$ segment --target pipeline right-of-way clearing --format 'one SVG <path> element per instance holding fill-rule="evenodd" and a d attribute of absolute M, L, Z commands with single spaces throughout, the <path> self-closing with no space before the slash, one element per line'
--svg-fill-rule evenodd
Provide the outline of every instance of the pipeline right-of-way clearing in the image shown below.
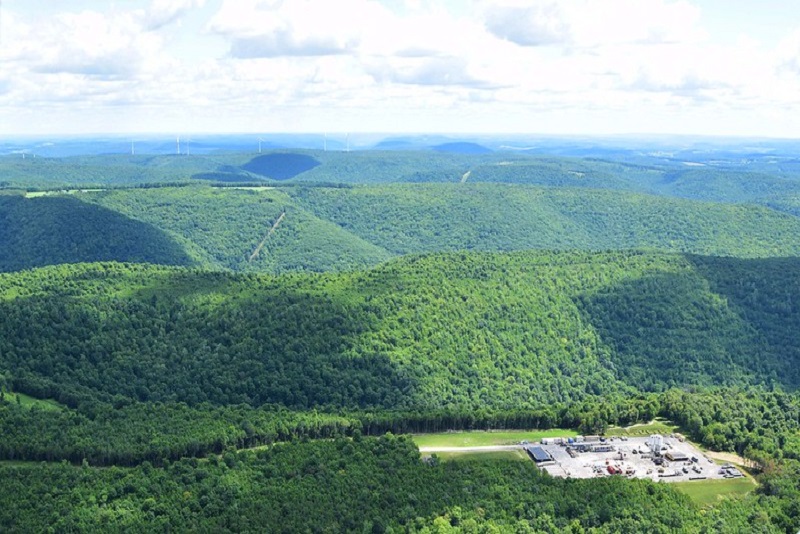
<path fill-rule="evenodd" d="M 269 238 L 276 230 L 286 215 L 286 211 L 283 211 L 275 222 L 270 229 L 266 235 L 261 241 L 249 258 L 248 262 L 250 263 L 257 257 L 262 249 Z"/>

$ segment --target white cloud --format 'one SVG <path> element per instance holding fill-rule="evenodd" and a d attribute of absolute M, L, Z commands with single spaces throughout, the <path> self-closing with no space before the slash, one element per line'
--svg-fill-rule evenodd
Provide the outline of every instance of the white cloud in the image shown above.
<path fill-rule="evenodd" d="M 377 81 L 384 83 L 396 83 L 414 85 L 445 86 L 456 86 L 478 88 L 489 88 L 497 87 L 487 80 L 480 79 L 470 73 L 467 61 L 457 57 L 406 57 L 384 62 L 367 68 L 367 72 Z"/>
<path fill-rule="evenodd" d="M 800 75 L 800 28 L 780 42 L 776 50 L 775 55 L 778 69 Z"/>
<path fill-rule="evenodd" d="M 771 116 L 800 102 L 800 28 L 771 50 L 755 37 L 723 42 L 704 24 L 708 20 L 693 2 L 682 0 L 464 0 L 459 2 L 352 0 L 154 0 L 149 4 L 120 2 L 83 11 L 53 10 L 51 15 L 14 10 L 3 11 L 0 54 L 0 124 L 28 124 L 31 113 L 60 118 L 81 109 L 81 119 L 95 113 L 94 125 L 106 114 L 114 125 L 145 124 L 152 130 L 183 122 L 233 130 L 324 125 L 350 130 L 407 128 L 449 124 L 499 130 L 520 127 L 581 130 L 583 113 L 590 128 L 662 128 L 698 117 L 727 117 L 732 125 L 745 109 L 760 109 Z"/>
<path fill-rule="evenodd" d="M 256 36 L 236 38 L 231 41 L 230 55 L 236 58 L 247 58 L 293 56 L 320 56 L 342 54 L 346 53 L 354 48 L 354 42 L 338 41 L 334 38 L 329 36 L 318 37 L 312 36 L 298 39 L 290 29 L 276 29 L 271 32 Z"/>
<path fill-rule="evenodd" d="M 142 15 L 143 19 L 143 27 L 149 31 L 157 30 L 177 21 L 191 10 L 201 7 L 205 4 L 205 0 L 152 0 L 150 5 Z"/>
<path fill-rule="evenodd" d="M 365 10 L 373 9 L 372 3 L 355 0 L 340 0 L 336 2 L 321 2 L 309 0 L 289 0 L 282 2 L 245 0 L 241 1 L 225 0 L 220 9 L 209 24 L 209 30 L 230 39 L 230 56 L 241 58 L 291 56 L 312 56 L 345 53 L 354 49 L 359 40 L 361 16 Z"/>
<path fill-rule="evenodd" d="M 502 39 L 506 39 L 522 46 L 537 46 L 566 43 L 571 39 L 570 29 L 564 18 L 564 14 L 556 2 L 550 2 L 523 6 L 502 6 L 489 10 L 486 16 L 486 27 L 493 34 Z"/>
<path fill-rule="evenodd" d="M 707 34 L 699 25 L 701 10 L 687 1 L 661 0 L 605 0 L 601 2 L 585 0 L 568 3 L 566 8 L 575 40 L 581 46 L 605 46 L 630 43 L 643 44 L 654 44 L 699 42 L 707 39 Z"/>

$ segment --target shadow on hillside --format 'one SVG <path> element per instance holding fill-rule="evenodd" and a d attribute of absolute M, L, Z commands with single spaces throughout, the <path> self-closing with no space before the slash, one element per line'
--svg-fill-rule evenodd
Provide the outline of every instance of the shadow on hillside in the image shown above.
<path fill-rule="evenodd" d="M 785 373 L 788 365 L 776 354 L 770 353 L 764 339 L 764 325 L 752 321 L 711 287 L 702 274 L 694 272 L 680 274 L 661 272 L 621 283 L 577 298 L 576 303 L 589 322 L 596 328 L 601 340 L 611 348 L 611 357 L 619 377 L 626 382 L 640 389 L 657 390 L 672 386 L 703 385 L 723 385 L 757 383 L 790 383 L 790 378 Z"/>
<path fill-rule="evenodd" d="M 274 153 L 255 157 L 241 168 L 252 173 L 276 180 L 288 180 L 314 168 L 322 164 L 318 160 L 310 156 L 304 154 L 288 153 Z"/>
<path fill-rule="evenodd" d="M 171 265 L 192 265 L 193 261 L 179 244 L 162 231 L 148 224 L 132 219 L 114 211 L 67 196 L 51 196 L 28 199 L 21 196 L 0 196 L 0 271 L 11 271 L 54 264 L 103 261 L 143 262 Z"/>
<path fill-rule="evenodd" d="M 725 298 L 729 306 L 753 328 L 757 330 L 764 345 L 764 353 L 755 356 L 759 360 L 767 358 L 774 363 L 778 381 L 787 386 L 800 387 L 800 257 L 747 259 L 724 257 L 711 257 L 690 255 L 686 257 L 692 263 L 700 274 L 706 278 L 712 290 Z"/>
<path fill-rule="evenodd" d="M 65 391 L 114 403 L 135 401 L 234 404 L 279 404 L 293 409 L 402 407 L 409 405 L 414 382 L 383 353 L 360 353 L 351 349 L 361 334 L 379 327 L 377 320 L 361 303 L 351 303 L 336 290 L 318 291 L 314 277 L 273 278 L 202 272 L 137 270 L 115 284 L 140 289 L 112 299 L 51 297 L 0 303 L 0 337 L 16 350 L 5 358 L 17 376 L 28 376 L 27 390 L 34 391 L 37 383 L 55 385 L 45 393 L 56 399 Z"/>

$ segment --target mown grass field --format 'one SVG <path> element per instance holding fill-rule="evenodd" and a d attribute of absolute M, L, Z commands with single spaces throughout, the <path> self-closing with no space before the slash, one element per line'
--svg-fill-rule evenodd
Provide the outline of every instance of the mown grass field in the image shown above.
<path fill-rule="evenodd" d="M 453 432 L 426 434 L 420 434 L 412 436 L 418 447 L 470 447 L 517 444 L 523 441 L 535 442 L 548 437 L 573 437 L 579 434 L 575 431 L 566 429 L 550 429 L 546 430 L 523 430 L 501 431 L 483 431 Z"/>
<path fill-rule="evenodd" d="M 754 480 L 748 477 L 732 479 L 679 482 L 673 483 L 674 487 L 678 489 L 689 496 L 692 500 L 701 505 L 710 505 L 715 503 L 722 498 L 731 498 L 743 496 L 755 489 L 757 485 Z"/>
<path fill-rule="evenodd" d="M 434 453 L 441 461 L 490 461 L 494 460 L 515 461 L 530 461 L 526 453 L 522 450 L 515 450 L 511 451 L 501 451 L 479 452 L 472 451 L 464 452 L 446 452 Z"/>

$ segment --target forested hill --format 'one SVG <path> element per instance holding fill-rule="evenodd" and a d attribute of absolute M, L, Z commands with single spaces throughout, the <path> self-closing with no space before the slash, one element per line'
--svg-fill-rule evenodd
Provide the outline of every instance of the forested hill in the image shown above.
<path fill-rule="evenodd" d="M 93 399 L 109 402 L 158 401 L 210 402 L 219 405 L 276 403 L 295 408 L 326 407 L 370 408 L 533 407 L 617 392 L 691 385 L 781 384 L 792 389 L 800 384 L 800 259 L 744 260 L 644 253 L 526 253 L 504 254 L 440 254 L 399 259 L 367 271 L 324 275 L 237 275 L 138 265 L 100 264 L 55 267 L 0 276 L 0 373 L 10 374 L 15 388 L 42 398 L 55 398 L 74 406 Z"/>
<path fill-rule="evenodd" d="M 27 158 L 0 156 L 0 187 L 66 189 L 81 187 L 153 186 L 174 183 L 214 183 L 317 184 L 457 183 L 462 181 L 485 183 L 508 183 L 554 187 L 596 188 L 708 201 L 765 204 L 800 194 L 796 160 L 766 163 L 759 160 L 724 159 L 704 162 L 673 160 L 643 155 L 638 163 L 590 158 L 566 157 L 520 152 L 469 153 L 426 151 L 355 151 L 351 152 L 283 149 L 254 153 L 230 153 L 163 155 L 138 155 L 116 154 L 59 158 Z"/>
<path fill-rule="evenodd" d="M 96 205 L 83 202 L 73 197 L 64 196 L 27 199 L 17 195 L 0 195 L 0 271 L 10 271 L 52 264 L 110 260 L 157 263 L 171 265 L 194 265 L 194 261 L 181 245 L 172 237 L 160 229 L 112 210 Z"/>
<path fill-rule="evenodd" d="M 391 257 L 389 252 L 302 208 L 280 189 L 217 189 L 209 187 L 185 187 L 107 191 L 81 195 L 86 201 L 140 220 L 163 230 L 182 244 L 195 261 L 208 268 L 279 273 L 289 271 L 338 271 L 375 265 Z"/>
<path fill-rule="evenodd" d="M 696 201 L 609 190 L 466 183 L 462 184 L 400 184 L 346 188 L 297 188 L 290 193 L 302 206 L 319 217 L 330 220 L 359 237 L 397 254 L 469 249 L 480 250 L 568 249 L 595 250 L 640 248 L 711 255 L 755 257 L 800 255 L 800 219 L 762 207 Z"/>
<path fill-rule="evenodd" d="M 0 249 L 0 271 L 64 262 L 112 260 L 200 266 L 207 268 L 249 272 L 340 271 L 371 267 L 399 254 L 463 250 L 504 251 L 537 249 L 560 250 L 599 250 L 642 249 L 737 257 L 800 256 L 800 218 L 763 207 L 705 202 L 607 190 L 476 183 L 461 184 L 399 184 L 342 187 L 220 188 L 205 186 L 110 190 L 22 199 L 19 195 L 0 196 L 0 216 L 5 222 L 0 234 L 6 246 Z"/>

